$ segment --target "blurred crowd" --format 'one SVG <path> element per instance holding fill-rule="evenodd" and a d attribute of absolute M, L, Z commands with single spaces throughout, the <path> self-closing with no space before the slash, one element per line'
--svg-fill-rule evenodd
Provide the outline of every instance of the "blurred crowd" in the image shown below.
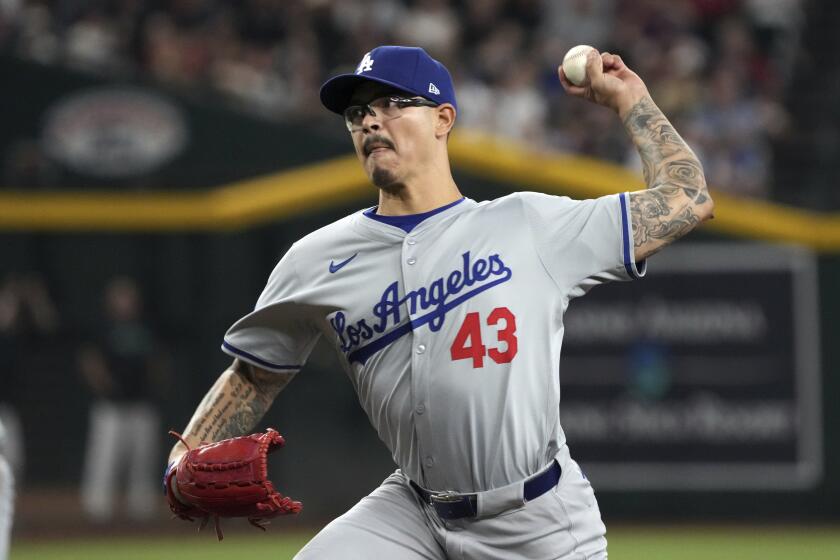
<path fill-rule="evenodd" d="M 89 71 L 147 77 L 173 88 L 217 92 L 242 106 L 271 118 L 310 118 L 326 115 L 318 103 L 318 87 L 329 74 L 353 69 L 364 53 L 379 44 L 419 44 L 453 71 L 461 111 L 459 124 L 548 148 L 585 154 L 637 166 L 620 125 L 611 113 L 563 96 L 555 71 L 568 47 L 588 43 L 604 51 L 616 52 L 645 79 L 655 98 L 702 158 L 712 186 L 758 197 L 767 194 L 771 162 L 770 142 L 786 133 L 789 119 L 780 101 L 798 46 L 799 30 L 803 21 L 802 0 L 240 0 L 61 0 L 51 1 L 4 0 L 0 2 L 0 50 L 47 64 L 62 64 Z"/>

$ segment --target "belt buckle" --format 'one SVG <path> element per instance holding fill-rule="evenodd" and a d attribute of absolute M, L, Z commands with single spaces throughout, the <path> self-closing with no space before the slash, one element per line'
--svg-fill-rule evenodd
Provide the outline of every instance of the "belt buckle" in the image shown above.
<path fill-rule="evenodd" d="M 462 501 L 462 496 L 458 493 L 451 490 L 434 493 L 430 495 L 430 505 L 433 505 L 435 503 L 453 503 Z"/>

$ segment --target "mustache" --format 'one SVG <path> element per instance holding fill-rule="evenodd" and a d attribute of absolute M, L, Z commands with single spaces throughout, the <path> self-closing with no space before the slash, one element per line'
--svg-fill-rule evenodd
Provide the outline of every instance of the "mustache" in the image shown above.
<path fill-rule="evenodd" d="M 372 149 L 372 147 L 377 145 L 386 147 L 393 150 L 394 146 L 392 142 L 388 139 L 382 136 L 370 136 L 364 141 L 363 148 L 365 155 L 369 154 Z"/>

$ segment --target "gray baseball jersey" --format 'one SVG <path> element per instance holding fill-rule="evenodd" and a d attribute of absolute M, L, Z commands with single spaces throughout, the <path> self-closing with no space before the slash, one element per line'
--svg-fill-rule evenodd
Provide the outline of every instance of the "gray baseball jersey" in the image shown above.
<path fill-rule="evenodd" d="M 634 262 L 627 193 L 583 201 L 522 191 L 487 203 L 468 199 L 424 220 L 409 233 L 358 212 L 318 230 L 296 242 L 276 266 L 253 312 L 236 322 L 225 335 L 223 349 L 231 355 L 270 371 L 293 371 L 301 368 L 321 334 L 334 344 L 369 419 L 407 477 L 430 489 L 479 492 L 512 484 L 538 472 L 552 460 L 566 440 L 559 422 L 560 382 L 559 369 L 564 313 L 570 301 L 600 282 L 643 276 L 644 266 Z"/>

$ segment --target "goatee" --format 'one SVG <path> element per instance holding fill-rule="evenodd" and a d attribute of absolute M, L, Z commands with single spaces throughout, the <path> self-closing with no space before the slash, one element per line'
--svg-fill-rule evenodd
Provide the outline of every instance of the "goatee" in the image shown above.
<path fill-rule="evenodd" d="M 373 171 L 371 178 L 372 182 L 376 187 L 389 192 L 398 189 L 401 185 L 397 181 L 396 175 L 390 170 L 379 167 L 376 167 Z"/>

